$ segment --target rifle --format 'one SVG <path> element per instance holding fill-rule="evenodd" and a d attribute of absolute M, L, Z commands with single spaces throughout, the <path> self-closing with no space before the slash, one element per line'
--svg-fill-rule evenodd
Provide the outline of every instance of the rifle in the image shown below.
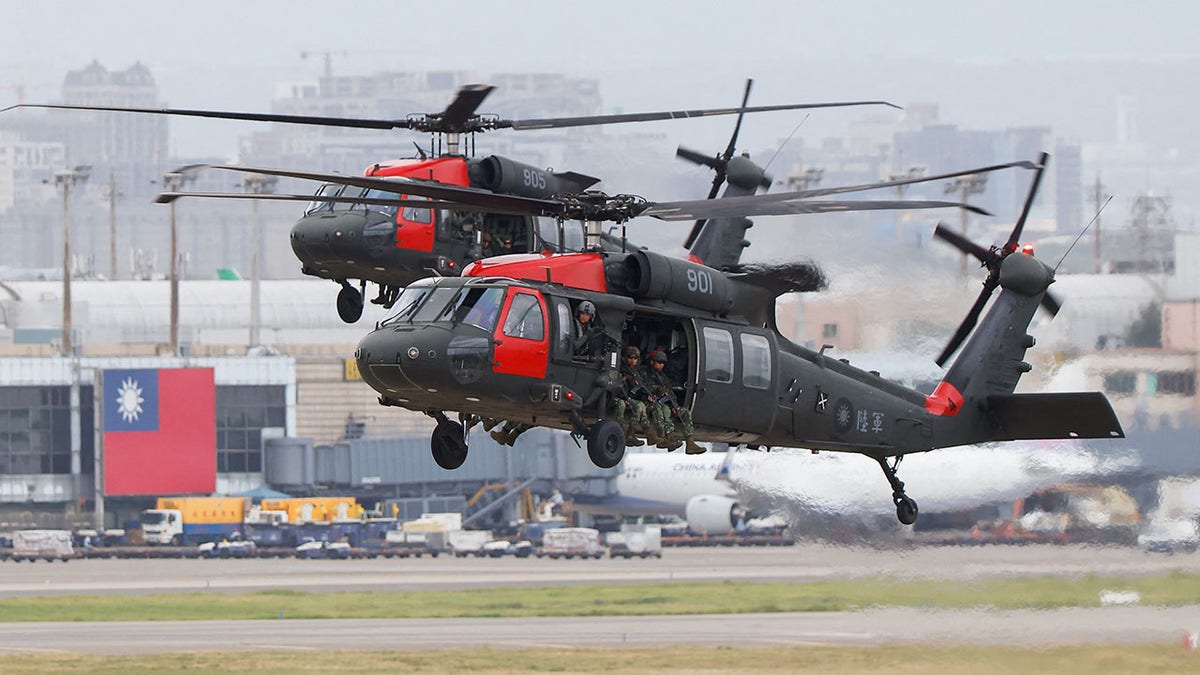
<path fill-rule="evenodd" d="M 627 366 L 625 363 L 621 363 L 620 369 L 623 373 L 627 373 L 633 381 L 634 386 L 627 393 L 628 397 L 632 399 L 637 399 L 639 391 L 644 392 L 647 399 L 652 399 L 651 391 L 641 379 L 637 372 L 636 368 Z"/>

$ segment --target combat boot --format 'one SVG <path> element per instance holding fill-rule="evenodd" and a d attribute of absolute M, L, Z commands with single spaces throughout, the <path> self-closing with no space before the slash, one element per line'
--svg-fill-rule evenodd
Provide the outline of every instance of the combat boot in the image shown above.
<path fill-rule="evenodd" d="M 690 455 L 701 454 L 705 453 L 707 449 L 706 448 L 695 443 L 692 437 L 688 436 L 685 440 L 686 450 L 686 454 Z"/>
<path fill-rule="evenodd" d="M 499 444 L 504 445 L 508 445 L 508 436 L 506 432 L 502 429 L 498 429 L 490 432 L 490 437 Z"/>
<path fill-rule="evenodd" d="M 648 443 L 657 445 L 662 441 L 661 437 L 658 435 L 657 430 L 653 424 L 648 427 L 645 435 Z"/>
<path fill-rule="evenodd" d="M 632 425 L 630 425 L 624 429 L 625 442 L 627 447 L 638 447 L 644 445 L 644 442 L 636 438 Z"/>

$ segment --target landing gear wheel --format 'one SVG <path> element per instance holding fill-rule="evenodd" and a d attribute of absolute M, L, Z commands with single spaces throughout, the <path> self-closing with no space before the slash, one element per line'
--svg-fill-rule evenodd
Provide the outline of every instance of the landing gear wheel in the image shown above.
<path fill-rule="evenodd" d="M 916 502 L 911 497 L 903 496 L 896 501 L 896 511 L 899 522 L 905 525 L 911 525 L 916 522 L 919 510 Z"/>
<path fill-rule="evenodd" d="M 464 429 L 461 423 L 445 420 L 438 423 L 431 436 L 431 450 L 434 461 L 443 469 L 452 470 L 459 468 L 466 460 L 468 449 L 464 436 Z"/>
<path fill-rule="evenodd" d="M 612 420 L 601 419 L 588 429 L 587 442 L 588 454 L 593 463 L 600 468 L 611 468 L 617 465 L 623 457 L 625 452 L 625 438 L 621 425 Z"/>
<path fill-rule="evenodd" d="M 338 295 L 336 304 L 339 317 L 346 323 L 355 323 L 360 319 L 364 308 L 362 293 L 345 282 L 342 282 L 342 287 Z"/>

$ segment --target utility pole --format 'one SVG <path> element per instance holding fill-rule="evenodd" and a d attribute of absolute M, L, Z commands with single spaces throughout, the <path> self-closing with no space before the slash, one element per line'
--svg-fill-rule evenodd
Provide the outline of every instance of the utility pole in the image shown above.
<path fill-rule="evenodd" d="M 114 172 L 110 169 L 110 175 L 107 195 L 109 200 L 110 250 L 110 265 L 109 280 L 117 280 L 117 247 L 116 243 L 117 239 L 116 228 L 116 203 L 119 193 L 116 185 Z"/>
<path fill-rule="evenodd" d="M 909 180 L 919 178 L 925 174 L 926 168 L 922 166 L 913 166 L 904 171 L 888 173 L 887 179 L 889 182 L 901 180 Z M 897 243 L 902 242 L 904 237 L 904 224 L 908 219 L 909 214 L 906 212 L 900 212 L 896 218 L 896 239 Z M 898 200 L 902 200 L 909 185 L 899 185 L 895 187 Z M 920 244 L 918 237 L 918 248 Z"/>
<path fill-rule="evenodd" d="M 962 176 L 954 179 L 947 184 L 944 189 L 944 194 L 959 193 L 960 203 L 968 203 L 969 196 L 975 194 L 982 194 L 986 189 L 986 175 L 974 175 L 970 176 Z M 961 207 L 961 233 L 965 238 L 968 234 L 968 210 Z M 960 275 L 967 276 L 968 255 L 963 253 L 960 265 Z"/>
<path fill-rule="evenodd" d="M 249 340 L 251 349 L 261 343 L 260 333 L 261 327 L 261 301 L 260 288 L 262 245 L 262 229 L 260 216 L 259 199 L 252 200 L 254 221 L 253 242 L 251 262 L 251 311 Z M 244 179 L 244 188 L 247 193 L 254 194 L 268 194 L 273 193 L 277 182 L 277 177 L 257 174 L 251 174 Z"/>
<path fill-rule="evenodd" d="M 172 356 L 179 356 L 178 325 L 179 301 L 179 280 L 178 231 L 176 213 L 176 200 L 172 200 L 170 204 L 170 321 L 169 348 Z M 164 189 L 168 192 L 180 192 L 185 183 L 194 179 L 194 175 L 189 173 L 171 172 L 163 175 Z"/>
<path fill-rule="evenodd" d="M 70 212 L 70 199 L 72 187 L 85 183 L 90 174 L 91 166 L 81 165 L 72 169 L 56 172 L 54 176 L 54 185 L 62 191 L 63 201 L 62 221 L 63 243 L 63 299 L 61 349 L 63 356 L 71 356 L 74 351 L 72 342 L 71 283 Z"/>

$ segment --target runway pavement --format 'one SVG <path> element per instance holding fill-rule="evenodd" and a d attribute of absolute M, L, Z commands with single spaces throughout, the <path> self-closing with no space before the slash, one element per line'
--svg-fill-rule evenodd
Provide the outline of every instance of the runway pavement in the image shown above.
<path fill-rule="evenodd" d="M 989 644 L 1043 644 L 1137 642 L 1178 643 L 1184 630 L 1200 631 L 1200 607 L 1112 607 L 1042 611 L 929 611 L 903 608 L 848 612 L 650 617 L 569 617 L 506 619 L 307 620 L 83 623 L 0 623 L 0 652 L 132 653 L 225 650 L 414 649 L 480 646 L 531 648 L 542 646 L 762 645 Z M 662 560 L 415 559 L 331 560 L 91 560 L 62 563 L 9 563 L 0 568 L 0 597 L 73 593 L 236 592 L 252 589 L 285 588 L 314 591 L 360 589 L 393 590 L 627 582 L 661 584 L 684 581 L 750 580 L 803 582 L 818 579 L 889 575 L 900 577 L 962 579 L 1053 574 L 1134 575 L 1200 571 L 1200 555 L 1152 556 L 1135 549 L 1064 546 L 926 547 L 897 551 L 805 545 L 778 549 L 667 549 Z"/>

